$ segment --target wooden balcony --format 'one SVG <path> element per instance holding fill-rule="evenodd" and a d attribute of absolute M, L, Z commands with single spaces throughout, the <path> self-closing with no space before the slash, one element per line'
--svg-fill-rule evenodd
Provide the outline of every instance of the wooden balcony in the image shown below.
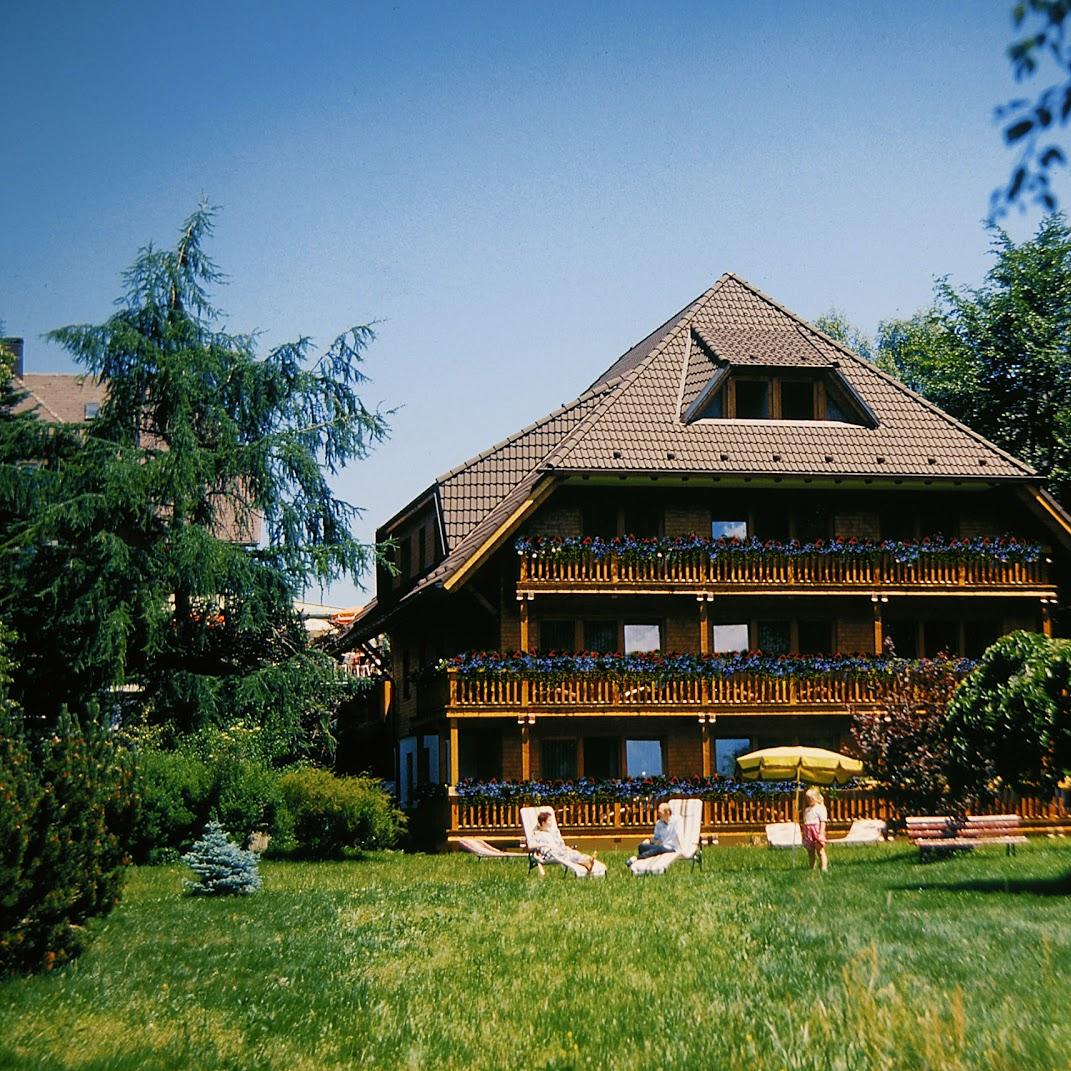
<path fill-rule="evenodd" d="M 712 559 L 707 553 L 696 552 L 649 558 L 614 555 L 519 554 L 518 593 L 653 594 L 769 594 L 790 595 L 868 593 L 896 595 L 1011 595 L 1053 598 L 1057 592 L 1046 559 L 1033 562 L 1006 562 L 982 557 L 959 560 L 925 555 L 910 563 L 897 562 L 890 554 L 862 555 L 838 554 L 825 555 L 727 554 Z"/>
<path fill-rule="evenodd" d="M 611 679 L 598 675 L 581 673 L 547 676 L 508 674 L 464 674 L 455 669 L 449 669 L 447 714 L 452 717 L 507 716 L 524 714 L 565 716 L 610 715 L 680 716 L 702 712 L 739 715 L 775 713 L 806 714 L 846 713 L 850 709 L 862 709 L 878 705 L 893 686 L 891 676 L 834 672 L 814 676 L 777 678 L 744 672 L 722 677 L 680 677 L 662 680 L 642 675 L 627 679 Z"/>
<path fill-rule="evenodd" d="M 642 799 L 617 801 L 550 802 L 565 838 L 637 840 L 649 835 L 656 819 L 656 800 Z M 767 823 L 793 821 L 794 814 L 792 794 L 788 793 L 751 798 L 723 797 L 703 801 L 703 833 L 738 834 L 761 833 Z M 487 802 L 451 796 L 448 802 L 448 838 L 476 835 L 516 843 L 521 831 L 520 803 Z M 1020 797 L 1012 792 L 970 807 L 973 814 L 1017 813 L 1026 827 L 1040 830 L 1067 827 L 1071 821 L 1071 813 L 1061 797 L 1047 800 Z M 830 825 L 835 829 L 844 829 L 855 819 L 889 819 L 893 812 L 888 802 L 874 790 L 856 789 L 826 793 Z"/>

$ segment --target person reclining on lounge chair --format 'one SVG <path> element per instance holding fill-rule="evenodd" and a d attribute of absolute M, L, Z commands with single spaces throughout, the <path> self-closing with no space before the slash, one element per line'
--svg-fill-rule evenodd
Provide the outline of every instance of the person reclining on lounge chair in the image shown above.
<path fill-rule="evenodd" d="M 545 874 L 543 863 L 555 862 L 567 865 L 571 864 L 581 866 L 590 874 L 596 862 L 597 852 L 589 856 L 568 847 L 564 842 L 559 831 L 550 824 L 553 814 L 550 810 L 538 813 L 536 828 L 528 842 L 538 862 L 541 876 Z"/>
<path fill-rule="evenodd" d="M 680 817 L 673 814 L 672 808 L 668 802 L 662 802 L 658 808 L 658 818 L 651 838 L 644 841 L 639 845 L 637 855 L 630 858 L 626 863 L 630 867 L 639 859 L 667 853 L 676 853 L 681 851 L 681 839 L 683 835 L 683 825 Z"/>

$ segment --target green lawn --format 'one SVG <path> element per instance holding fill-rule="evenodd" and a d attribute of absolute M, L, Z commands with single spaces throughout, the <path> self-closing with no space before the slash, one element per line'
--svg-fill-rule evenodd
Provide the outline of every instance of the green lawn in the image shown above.
<path fill-rule="evenodd" d="M 468 1068 L 917 1069 L 1050 1069 L 1071 1067 L 1071 843 L 1043 840 L 1006 859 L 999 849 L 923 866 L 905 846 L 839 851 L 825 879 L 793 867 L 791 855 L 752 848 L 712 849 L 703 875 L 679 863 L 664 879 L 631 879 L 616 856 L 604 881 L 526 878 L 526 864 L 480 863 L 471 857 L 386 855 L 357 864 L 264 864 L 265 890 L 250 899 L 208 901 L 180 896 L 181 867 L 132 872 L 123 905 L 99 926 L 98 939 L 81 961 L 56 974 L 0 983 L 0 1066 L 21 1068 L 154 1069 Z"/>

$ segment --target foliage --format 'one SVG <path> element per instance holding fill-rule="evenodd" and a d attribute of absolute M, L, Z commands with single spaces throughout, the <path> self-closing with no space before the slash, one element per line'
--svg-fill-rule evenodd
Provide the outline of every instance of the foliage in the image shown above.
<path fill-rule="evenodd" d="M 129 768 L 119 759 L 104 732 L 91 726 L 82 729 L 74 718 L 64 713 L 55 725 L 55 731 L 41 739 L 29 731 L 25 719 L 9 708 L 0 698 L 0 973 L 55 967 L 77 955 L 88 941 L 87 921 L 110 911 L 121 897 L 125 843 L 136 804 Z"/>
<path fill-rule="evenodd" d="M 848 320 L 844 313 L 836 309 L 832 309 L 820 316 L 814 322 L 814 326 L 853 352 L 869 360 L 873 358 L 871 341 L 867 336 Z"/>
<path fill-rule="evenodd" d="M 1012 7 L 1015 30 L 1022 35 L 1009 46 L 1008 53 L 1016 80 L 1021 82 L 1034 76 L 1047 60 L 1059 71 L 1060 80 L 1046 87 L 1034 98 L 1016 98 L 996 110 L 997 119 L 1004 123 L 1003 133 L 1007 145 L 1018 146 L 1018 156 L 1006 185 L 994 191 L 991 198 L 991 217 L 996 218 L 1027 197 L 1047 211 L 1054 211 L 1057 203 L 1049 178 L 1052 169 L 1067 163 L 1064 151 L 1051 140 L 1057 126 L 1066 126 L 1071 115 L 1071 45 L 1066 38 L 1066 26 L 1071 9 L 1069 0 L 1020 0 Z"/>
<path fill-rule="evenodd" d="M 174 250 L 144 248 L 127 274 L 118 310 L 104 324 L 71 326 L 50 333 L 93 375 L 105 380 L 108 393 L 95 420 L 79 428 L 61 464 L 34 468 L 34 502 L 1 530 L 0 598 L 18 633 L 16 691 L 51 717 L 65 704 L 83 712 L 95 698 L 108 702 L 113 688 L 135 686 L 145 716 L 184 732 L 241 718 L 261 721 L 285 741 L 284 757 L 329 753 L 333 713 L 350 689 L 327 655 L 312 650 L 292 602 L 306 587 L 364 571 L 377 553 L 351 534 L 357 509 L 334 496 L 330 481 L 347 462 L 363 457 L 386 432 L 385 414 L 368 410 L 359 398 L 362 352 L 374 336 L 370 327 L 352 327 L 315 358 L 310 340 L 303 337 L 258 356 L 256 336 L 225 333 L 207 291 L 222 278 L 203 248 L 212 230 L 213 212 L 203 205 L 190 217 Z M 46 438 L 69 434 L 40 422 Z M 7 435 L 0 432 L 0 464 Z"/>
<path fill-rule="evenodd" d="M 0 985 L 0 1063 L 14 1071 L 77 1067 L 126 1071 L 341 1068 L 491 1071 L 512 1066 L 620 1071 L 745 1068 L 749 1071 L 1051 1071 L 1065 1066 L 1071 1046 L 1071 896 L 1059 895 L 1071 863 L 1069 842 L 1035 837 L 1012 858 L 993 848 L 921 868 L 910 844 L 832 850 L 828 879 L 809 879 L 799 855 L 724 843 L 720 847 L 708 849 L 703 873 L 678 865 L 656 883 L 633 880 L 623 865 L 634 844 L 603 854 L 611 873 L 602 883 L 528 879 L 526 862 L 483 864 L 462 853 L 378 856 L 363 863 L 261 863 L 270 895 L 201 901 L 175 895 L 178 868 L 140 868 L 131 874 L 123 906 L 85 964 L 46 980 L 16 979 Z M 672 937 L 647 941 L 637 965 L 637 935 L 651 932 L 654 917 L 672 921 Z M 651 993 L 668 995 L 654 1010 Z"/>
<path fill-rule="evenodd" d="M 981 288 L 955 290 L 946 279 L 938 282 L 934 307 L 910 319 L 885 322 L 879 330 L 880 365 L 934 403 L 1011 454 L 1030 464 L 1046 478 L 1048 489 L 1065 505 L 1071 503 L 1071 230 L 1062 214 L 1045 218 L 1032 239 L 1016 245 L 1004 231 L 993 230 L 992 248 L 995 260 Z"/>
<path fill-rule="evenodd" d="M 853 752 L 863 761 L 868 778 L 875 782 L 901 819 L 909 814 L 945 813 L 949 804 L 948 756 L 945 726 L 949 702 L 963 676 L 959 660 L 937 658 L 919 663 L 899 663 L 892 676 L 891 687 L 877 711 L 855 711 L 852 727 Z"/>
<path fill-rule="evenodd" d="M 1017 789 L 1039 788 L 1047 792 L 1071 767 L 1071 640 L 1051 639 L 1035 633 L 1018 631 L 1001 638 L 985 652 L 976 670 L 961 685 L 950 705 L 947 729 L 953 782 L 967 791 L 984 790 L 998 780 Z"/>
<path fill-rule="evenodd" d="M 758 799 L 792 794 L 796 789 L 795 782 L 748 781 L 713 776 L 708 778 L 644 777 L 600 780 L 589 778 L 559 781 L 460 780 L 456 786 L 456 796 L 483 802 L 517 803 L 623 801 L 642 799 L 659 800 L 675 798 L 717 799 L 721 798 Z M 832 787 L 828 791 L 835 793 L 839 789 Z"/>
<path fill-rule="evenodd" d="M 298 852 L 311 858 L 339 858 L 348 852 L 390 847 L 396 843 L 404 829 L 405 817 L 395 806 L 379 780 L 365 777 L 338 777 L 323 769 L 303 768 L 282 774 L 279 786 L 289 817 Z"/>
<path fill-rule="evenodd" d="M 181 859 L 198 875 L 198 880 L 185 882 L 186 891 L 194 895 L 249 895 L 260 890 L 259 859 L 256 853 L 241 849 L 232 842 L 218 821 L 209 821 L 201 837 Z"/>
<path fill-rule="evenodd" d="M 879 540 L 861 540 L 854 537 L 819 540 L 811 542 L 763 540 L 753 536 L 745 539 L 735 537 L 707 538 L 693 534 L 679 537 L 638 537 L 633 535 L 605 538 L 594 536 L 567 537 L 536 535 L 518 537 L 515 541 L 516 553 L 534 558 L 550 557 L 565 560 L 578 560 L 588 557 L 600 560 L 610 557 L 643 561 L 702 556 L 714 561 L 724 557 L 855 557 L 876 560 L 884 554 L 901 564 L 910 564 L 922 559 L 965 561 L 1036 562 L 1041 556 L 1041 545 L 1009 535 L 997 537 L 945 538 L 938 533 L 917 541 Z"/>
<path fill-rule="evenodd" d="M 565 653 L 488 652 L 480 651 L 460 654 L 440 662 L 440 669 L 452 669 L 463 675 L 511 675 L 526 679 L 588 675 L 610 679 L 624 679 L 638 676 L 669 680 L 683 677 L 720 678 L 745 673 L 773 679 L 790 678 L 813 678 L 833 672 L 868 679 L 891 679 L 904 666 L 923 668 L 927 660 L 909 661 L 886 656 L 862 655 L 767 655 L 757 652 L 738 652 L 730 654 L 712 654 L 641 652 L 626 654 L 593 652 Z M 960 674 L 966 673 L 974 664 L 968 659 L 940 660 Z"/>
<path fill-rule="evenodd" d="M 175 750 L 152 746 L 137 746 L 134 751 L 137 783 L 141 806 L 132 834 L 131 851 L 137 862 L 155 862 L 188 848 L 199 830 L 214 816 L 244 842 L 254 830 L 265 829 L 274 837 L 285 833 L 287 822 L 282 810 L 278 771 L 271 767 L 259 747 L 261 734 L 257 729 L 238 726 L 227 730 L 204 730 L 187 738 Z"/>

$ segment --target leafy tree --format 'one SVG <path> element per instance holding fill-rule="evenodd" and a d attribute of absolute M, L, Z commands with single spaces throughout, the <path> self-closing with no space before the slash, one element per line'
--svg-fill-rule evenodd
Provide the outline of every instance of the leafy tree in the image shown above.
<path fill-rule="evenodd" d="M 956 693 L 950 705 L 947 728 L 952 780 L 959 788 L 976 794 L 999 781 L 1018 789 L 1049 791 L 1071 766 L 1071 642 L 1019 630 L 1000 639 L 986 651 L 979 664 Z"/>
<path fill-rule="evenodd" d="M 864 762 L 866 774 L 879 785 L 885 798 L 892 802 L 898 820 L 911 813 L 935 813 L 946 804 L 949 791 L 948 774 L 948 756 L 945 728 L 947 709 L 960 680 L 949 659 L 938 658 L 916 665 L 905 663 L 896 670 L 893 685 L 882 707 L 875 711 L 857 712 L 853 718 L 852 733 L 853 750 Z"/>
<path fill-rule="evenodd" d="M 938 282 L 934 307 L 906 320 L 887 321 L 879 330 L 877 363 L 946 411 L 1015 456 L 1031 464 L 1046 477 L 1050 491 L 1065 504 L 1071 503 L 1071 230 L 1062 214 L 1045 217 L 1032 240 L 1016 245 L 1004 231 L 993 230 L 994 263 L 980 288 L 955 290 L 946 278 Z"/>
<path fill-rule="evenodd" d="M 328 480 L 387 434 L 386 414 L 366 408 L 358 394 L 362 353 L 374 335 L 367 325 L 348 329 L 317 357 L 307 336 L 259 355 L 256 335 L 226 333 L 208 292 L 222 277 L 203 247 L 212 230 L 213 210 L 203 205 L 186 221 L 175 249 L 144 248 L 124 277 L 125 291 L 114 314 L 102 324 L 64 327 L 49 334 L 108 388 L 96 419 L 78 428 L 77 447 L 54 464 L 34 510 L 8 526 L 0 541 L 18 549 L 0 561 L 0 612 L 7 611 L 19 635 L 15 687 L 52 717 L 65 705 L 81 712 L 94 699 L 133 685 L 140 711 L 180 732 L 240 718 L 266 725 L 278 740 L 280 756 L 327 745 L 331 715 L 346 689 L 327 657 L 311 650 L 292 601 L 307 587 L 363 572 L 377 552 L 354 537 L 351 528 L 359 510 L 336 497 Z M 259 544 L 247 534 L 264 526 Z"/>
<path fill-rule="evenodd" d="M 1057 126 L 1066 126 L 1071 115 L 1071 46 L 1065 33 L 1071 8 L 1070 0 L 1019 0 L 1012 9 L 1013 23 L 1021 36 L 1010 45 L 1008 53 L 1016 79 L 1021 82 L 1033 77 L 1044 64 L 1054 66 L 1059 72 L 1059 81 L 1050 84 L 1034 98 L 1018 98 L 997 109 L 997 116 L 1004 124 L 1004 136 L 1007 144 L 1017 146 L 1019 154 L 1006 185 L 994 191 L 991 200 L 991 220 L 998 217 L 1028 196 L 1048 212 L 1056 210 L 1057 203 L 1049 178 L 1051 170 L 1066 163 L 1065 151 L 1049 140 Z"/>
<path fill-rule="evenodd" d="M 815 324 L 819 329 L 854 352 L 867 359 L 873 359 L 872 350 L 872 343 L 868 336 L 849 321 L 842 311 L 835 309 L 831 309 L 816 319 Z"/>

